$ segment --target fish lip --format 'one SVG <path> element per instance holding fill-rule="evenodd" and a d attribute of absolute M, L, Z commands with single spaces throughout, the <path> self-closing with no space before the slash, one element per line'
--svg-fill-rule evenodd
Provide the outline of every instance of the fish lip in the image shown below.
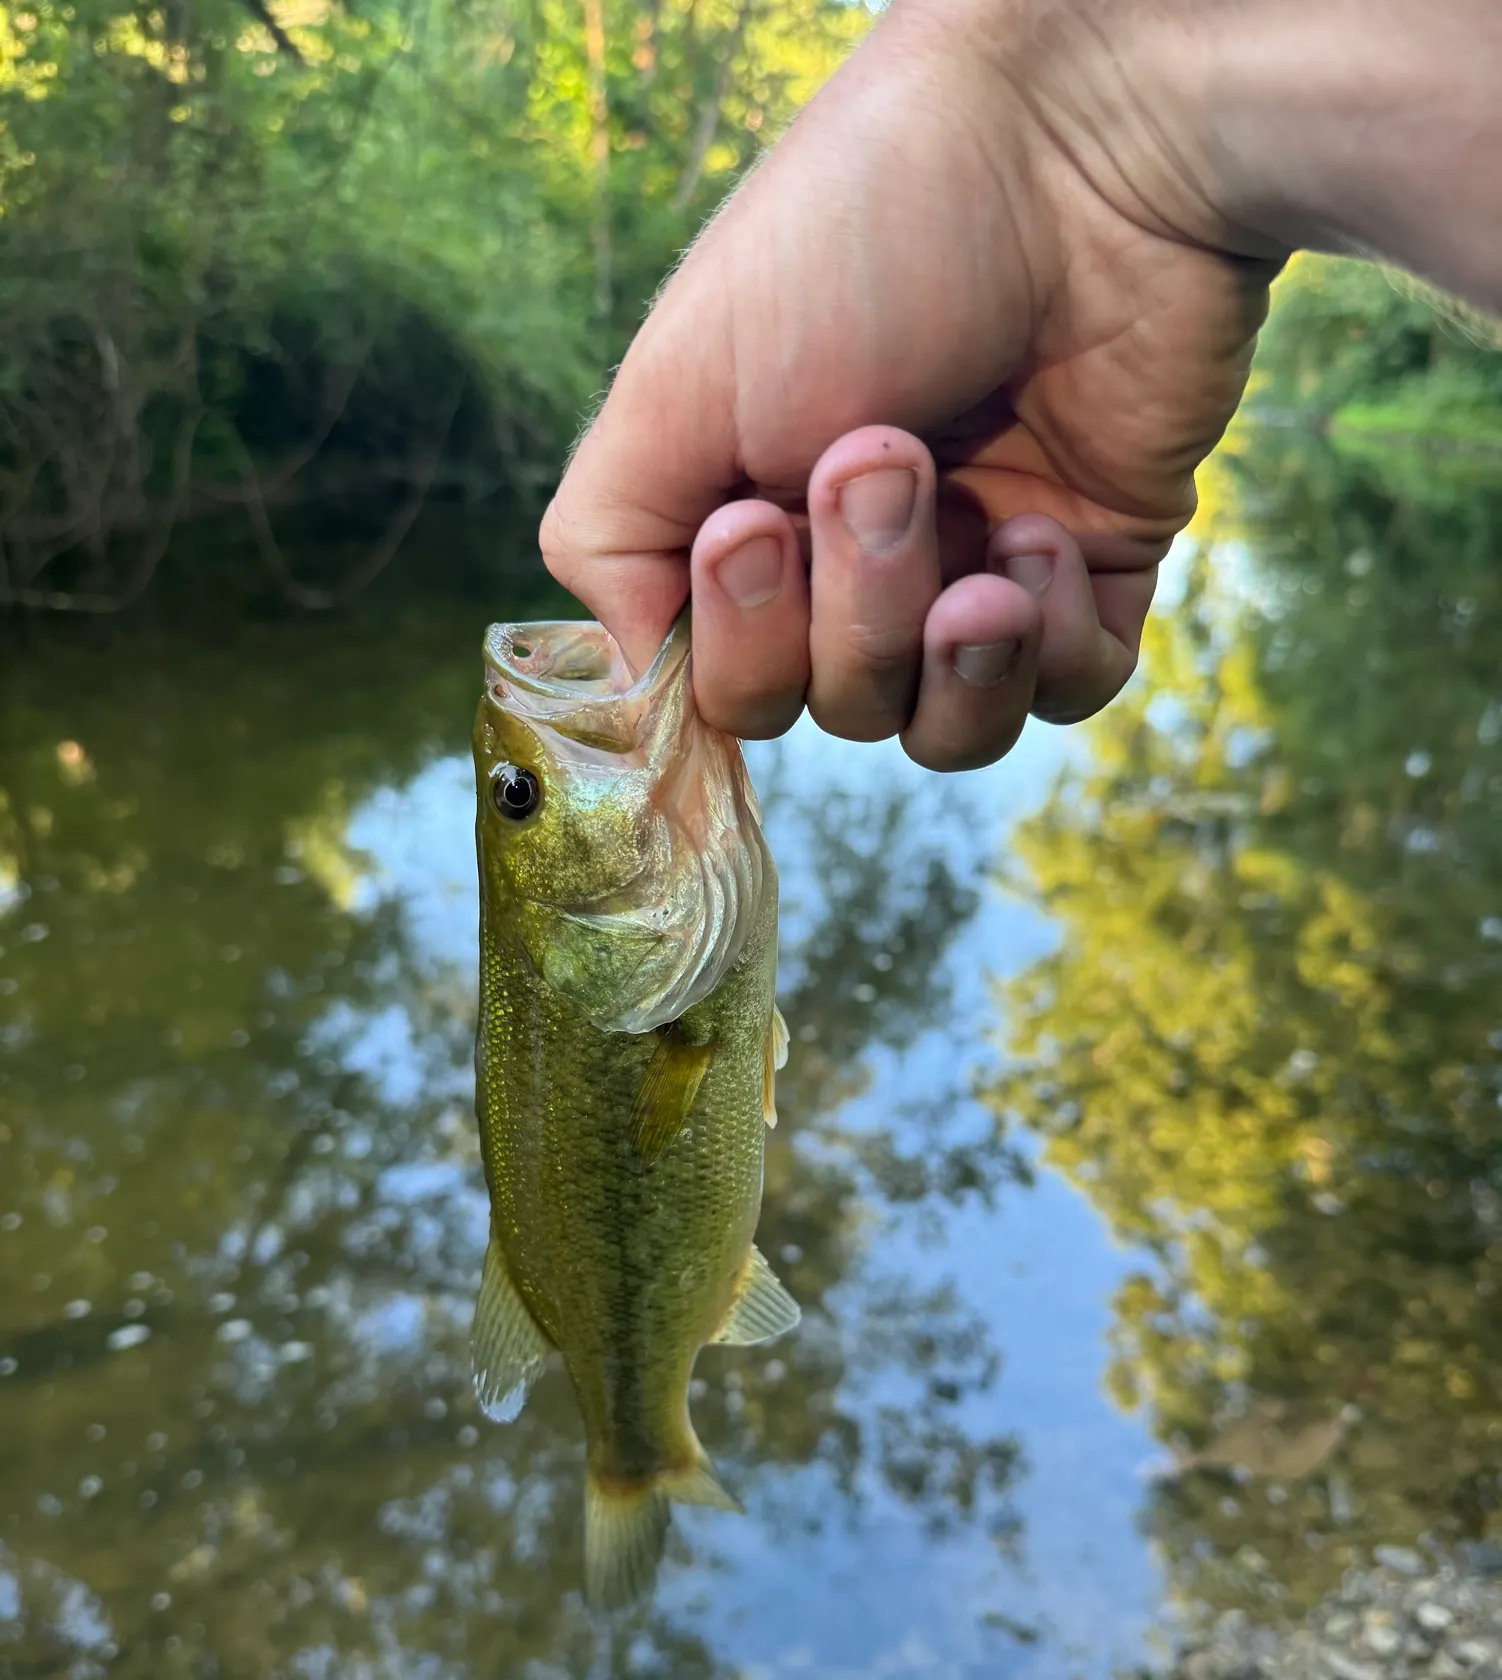
<path fill-rule="evenodd" d="M 623 680 L 631 674 L 616 641 L 596 620 L 557 620 L 491 624 L 482 642 L 489 700 L 520 716 L 546 719 L 565 709 L 648 700 L 670 680 L 689 653 L 689 615 L 685 608 L 647 668 L 629 683 Z M 561 655 L 587 637 L 597 642 L 604 661 L 598 678 L 573 676 L 555 677 L 551 673 Z"/>

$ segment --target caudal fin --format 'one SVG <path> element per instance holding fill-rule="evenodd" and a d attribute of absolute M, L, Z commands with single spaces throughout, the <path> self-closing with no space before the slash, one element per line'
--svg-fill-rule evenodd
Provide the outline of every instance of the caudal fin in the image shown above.
<path fill-rule="evenodd" d="M 663 1552 L 673 1501 L 741 1513 L 744 1507 L 719 1482 L 707 1459 L 703 1457 L 687 1471 L 669 1473 L 645 1482 L 622 1486 L 601 1483 L 590 1470 L 586 1472 L 585 1593 L 591 1606 L 609 1610 L 623 1608 L 644 1596 L 652 1588 Z"/>

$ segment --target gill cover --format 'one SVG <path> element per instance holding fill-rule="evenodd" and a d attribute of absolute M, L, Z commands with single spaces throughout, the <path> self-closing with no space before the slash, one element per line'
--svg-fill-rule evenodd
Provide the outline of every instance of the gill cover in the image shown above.
<path fill-rule="evenodd" d="M 544 802 L 555 802 L 544 827 L 495 833 L 496 846 L 553 848 L 545 862 L 517 857 L 508 875 L 516 920 L 534 967 L 550 985 L 578 1003 L 601 1030 L 642 1033 L 673 1021 L 713 991 L 738 959 L 775 875 L 738 741 L 704 724 L 693 706 L 687 614 L 683 614 L 643 676 L 634 678 L 613 638 L 596 622 L 551 622 L 490 626 L 485 638 L 486 687 L 481 722 L 500 744 L 523 739 L 540 755 Z M 481 807 L 482 870 L 487 812 Z"/>

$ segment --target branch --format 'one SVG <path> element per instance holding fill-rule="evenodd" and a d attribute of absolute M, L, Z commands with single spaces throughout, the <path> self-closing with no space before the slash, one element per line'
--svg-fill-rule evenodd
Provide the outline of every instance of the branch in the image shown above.
<path fill-rule="evenodd" d="M 367 337 L 354 362 L 342 372 L 335 383 L 332 400 L 325 394 L 324 411 L 311 438 L 284 456 L 267 476 L 256 476 L 253 489 L 243 484 L 207 486 L 205 494 L 214 500 L 231 503 L 242 503 L 277 495 L 320 451 L 346 410 L 355 385 L 363 371 L 371 349 L 371 339 Z"/>
<path fill-rule="evenodd" d="M 136 567 L 124 589 L 115 594 L 57 591 L 26 587 L 14 588 L 0 584 L 0 603 L 60 611 L 100 614 L 117 613 L 134 602 L 147 587 L 166 551 L 186 494 L 191 473 L 193 446 L 204 412 L 196 406 L 185 415 L 175 454 L 172 489 L 155 531 L 144 541 Z"/>
<path fill-rule="evenodd" d="M 723 101 L 728 90 L 734 59 L 740 47 L 753 7 L 753 0 L 743 0 L 717 70 L 711 92 L 700 112 L 688 160 L 671 202 L 671 209 L 678 213 L 686 209 L 699 185 L 707 158 L 721 122 Z"/>
<path fill-rule="evenodd" d="M 414 472 L 411 492 L 369 554 L 333 589 L 306 585 L 293 574 L 272 527 L 250 454 L 235 428 L 225 422 L 233 443 L 240 456 L 248 492 L 245 504 L 258 550 L 290 599 L 308 610 L 325 610 L 352 598 L 389 564 L 420 513 L 436 473 L 467 384 L 467 376 L 459 376 L 426 459 Z"/>
<path fill-rule="evenodd" d="M 286 33 L 271 12 L 265 0 L 242 0 L 245 6 L 269 32 L 279 50 L 299 65 L 304 66 L 306 62 L 301 52 Z"/>

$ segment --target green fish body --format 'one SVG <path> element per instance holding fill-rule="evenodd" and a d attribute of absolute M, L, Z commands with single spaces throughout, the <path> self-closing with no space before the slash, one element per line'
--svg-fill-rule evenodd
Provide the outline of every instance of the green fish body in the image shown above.
<path fill-rule="evenodd" d="M 680 624 L 640 680 L 598 624 L 494 625 L 485 637 L 486 685 L 474 729 L 481 912 L 477 1109 L 493 1217 L 473 1337 L 477 1393 L 490 1416 L 513 1417 L 551 1350 L 562 1354 L 586 1427 L 586 1590 L 594 1603 L 624 1604 L 651 1585 L 674 1501 L 738 1509 L 709 1466 L 688 1416 L 687 1390 L 697 1354 L 706 1343 L 764 1341 L 796 1325 L 799 1312 L 752 1244 L 761 1202 L 765 1127 L 775 1120 L 772 1085 L 787 1039 L 775 1006 L 777 881 L 737 742 L 707 727 L 693 711 L 686 627 Z"/>

